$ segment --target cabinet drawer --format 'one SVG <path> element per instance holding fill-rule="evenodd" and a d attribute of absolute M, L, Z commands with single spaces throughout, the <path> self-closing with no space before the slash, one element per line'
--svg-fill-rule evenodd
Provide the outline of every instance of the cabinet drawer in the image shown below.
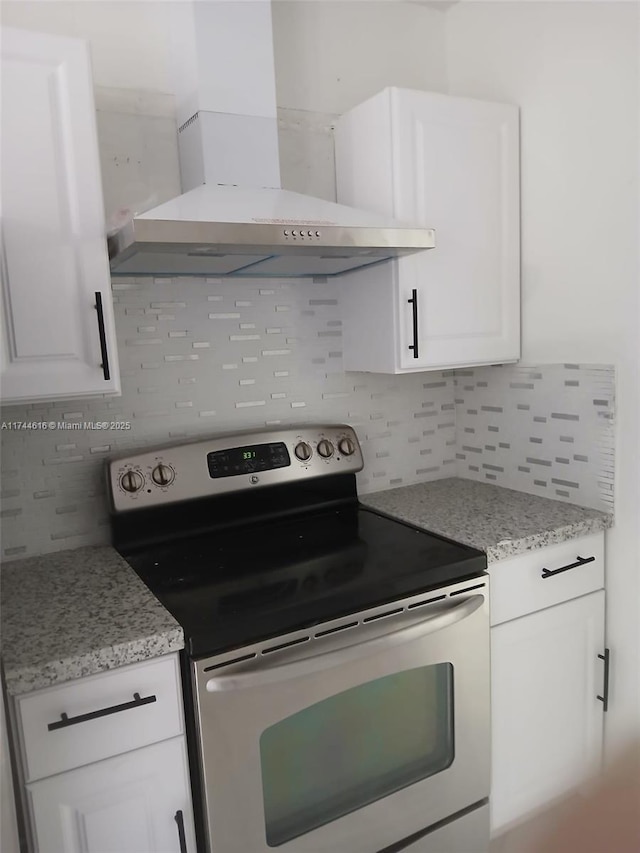
<path fill-rule="evenodd" d="M 26 780 L 31 781 L 132 750 L 183 733 L 183 718 L 178 656 L 171 656 L 136 664 L 32 693 L 17 699 L 16 703 Z"/>
<path fill-rule="evenodd" d="M 599 532 L 503 560 L 489 566 L 491 581 L 491 625 L 495 625 L 588 593 L 604 587 L 604 532 Z M 544 569 L 550 574 L 543 578 Z M 570 566 L 564 571 L 557 571 Z"/>

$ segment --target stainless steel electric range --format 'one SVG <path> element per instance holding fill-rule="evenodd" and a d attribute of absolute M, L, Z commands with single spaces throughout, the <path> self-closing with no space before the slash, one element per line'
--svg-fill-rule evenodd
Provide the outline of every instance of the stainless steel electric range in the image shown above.
<path fill-rule="evenodd" d="M 273 431 L 230 435 L 144 452 L 109 462 L 114 545 L 185 630 L 183 671 L 199 850 L 209 853 L 462 853 L 485 853 L 489 839 L 488 815 L 490 726 L 488 581 L 485 554 L 362 507 L 358 501 L 355 475 L 364 465 L 355 430 L 345 425 L 302 426 Z"/>

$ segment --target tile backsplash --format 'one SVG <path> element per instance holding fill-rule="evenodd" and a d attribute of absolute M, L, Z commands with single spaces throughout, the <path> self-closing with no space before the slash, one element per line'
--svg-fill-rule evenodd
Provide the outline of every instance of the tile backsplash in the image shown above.
<path fill-rule="evenodd" d="M 508 365 L 455 371 L 456 396 L 457 476 L 484 481 L 534 494 L 613 512 L 614 488 L 614 369 L 609 366 L 566 364 L 533 366 Z"/>
<path fill-rule="evenodd" d="M 5 407 L 1 418 L 6 421 L 44 420 L 69 424 L 69 429 L 2 432 L 2 558 L 7 559 L 109 541 L 108 515 L 104 492 L 104 459 L 134 449 L 249 428 L 307 422 L 347 422 L 354 426 L 364 449 L 365 469 L 359 476 L 359 490 L 371 491 L 455 474 L 454 378 L 437 373 L 396 376 L 342 372 L 339 279 L 322 282 L 263 279 L 229 280 L 114 278 L 113 288 L 122 382 L 122 397 Z M 98 431 L 73 428 L 86 422 L 129 422 L 131 429 Z"/>
<path fill-rule="evenodd" d="M 533 368 L 511 366 L 393 376 L 343 372 L 339 292 L 346 284 L 338 279 L 325 281 L 115 278 L 113 286 L 123 392 L 121 397 L 4 407 L 2 421 L 53 421 L 69 427 L 46 431 L 2 430 L 2 558 L 7 559 L 109 541 L 108 512 L 104 492 L 104 459 L 130 450 L 249 428 L 305 422 L 346 422 L 354 425 L 363 447 L 365 467 L 357 480 L 361 492 L 458 475 L 610 510 L 613 498 L 613 368 L 549 365 Z M 121 422 L 131 428 L 98 430 L 79 428 L 86 422 Z"/>

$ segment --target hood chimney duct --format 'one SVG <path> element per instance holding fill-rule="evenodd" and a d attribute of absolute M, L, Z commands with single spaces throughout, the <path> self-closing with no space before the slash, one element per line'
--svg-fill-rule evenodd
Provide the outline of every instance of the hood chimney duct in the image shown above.
<path fill-rule="evenodd" d="M 175 33 L 173 46 L 176 82 L 178 137 L 182 191 L 187 191 L 203 184 L 280 188 L 280 178 L 271 3 L 267 0 L 192 0 L 181 31 Z"/>

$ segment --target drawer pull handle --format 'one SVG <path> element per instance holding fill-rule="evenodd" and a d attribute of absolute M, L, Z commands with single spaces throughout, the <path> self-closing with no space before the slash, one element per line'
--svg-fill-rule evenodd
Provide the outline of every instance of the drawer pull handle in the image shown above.
<path fill-rule="evenodd" d="M 179 837 L 180 853 L 188 853 L 187 849 L 184 824 L 184 819 L 182 810 L 178 810 L 175 815 L 174 818 L 177 824 L 178 834 Z"/>
<path fill-rule="evenodd" d="M 132 701 L 112 706 L 95 711 L 73 717 L 69 717 L 65 712 L 61 713 L 61 720 L 49 723 L 47 727 L 49 731 L 55 730 L 119 712 L 156 702 L 157 698 L 153 695 L 147 697 L 141 698 L 139 693 L 136 692 Z"/>
<path fill-rule="evenodd" d="M 609 686 L 610 660 L 610 649 L 605 648 L 604 655 L 598 653 L 598 658 L 604 661 L 604 675 L 603 696 L 598 695 L 597 699 L 603 702 L 603 712 L 608 712 Z"/>
<path fill-rule="evenodd" d="M 110 371 L 104 318 L 104 314 L 102 296 L 101 292 L 95 292 L 95 297 L 96 301 L 95 306 L 97 313 L 99 337 L 102 361 L 101 365 L 105 381 L 110 381 Z"/>
<path fill-rule="evenodd" d="M 408 349 L 413 351 L 413 356 L 415 359 L 419 358 L 418 331 L 418 294 L 417 289 L 412 289 L 412 297 L 407 300 L 408 304 L 412 304 L 412 326 L 413 344 L 408 346 Z"/>
<path fill-rule="evenodd" d="M 543 567 L 541 577 L 544 579 L 566 571 L 589 563 L 595 561 L 596 557 L 583 558 L 577 555 L 575 562 L 555 570 L 549 570 Z"/>

